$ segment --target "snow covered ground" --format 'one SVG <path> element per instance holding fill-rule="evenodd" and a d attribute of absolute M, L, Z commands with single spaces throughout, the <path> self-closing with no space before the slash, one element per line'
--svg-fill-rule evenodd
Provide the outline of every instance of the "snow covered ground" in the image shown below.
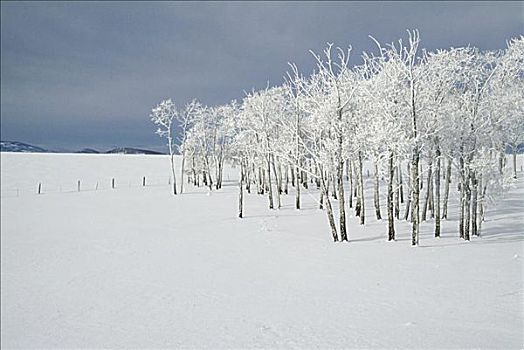
<path fill-rule="evenodd" d="M 267 198 L 253 194 L 246 196 L 245 219 L 237 219 L 237 198 L 236 169 L 229 169 L 223 190 L 213 192 L 188 186 L 187 193 L 173 198 L 168 185 L 169 163 L 165 156 L 30 154 L 1 154 L 1 348 L 99 347 L 270 348 L 523 348 L 524 173 L 520 172 L 517 185 L 489 209 L 481 238 L 466 242 L 457 238 L 456 203 L 452 203 L 450 220 L 443 223 L 443 238 L 432 238 L 433 221 L 422 223 L 421 247 L 410 247 L 408 223 L 397 223 L 398 241 L 386 242 L 386 220 L 376 221 L 372 205 L 372 192 L 368 190 L 366 227 L 359 226 L 352 212 L 349 221 L 350 243 L 332 243 L 325 214 L 316 208 L 317 191 L 304 195 L 304 211 L 293 210 L 294 196 L 284 197 L 282 210 L 267 210 Z M 116 189 L 110 190 L 110 180 L 116 178 Z M 44 194 L 35 195 L 39 181 Z M 144 175 L 149 186 L 140 186 Z M 77 192 L 77 181 L 81 179 L 81 192 Z"/>

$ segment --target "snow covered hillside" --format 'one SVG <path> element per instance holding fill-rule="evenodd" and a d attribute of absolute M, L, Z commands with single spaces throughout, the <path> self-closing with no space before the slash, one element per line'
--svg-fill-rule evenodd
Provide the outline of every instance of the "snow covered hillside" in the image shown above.
<path fill-rule="evenodd" d="M 237 218 L 238 169 L 226 168 L 223 189 L 213 192 L 187 185 L 185 193 L 176 197 L 170 194 L 168 156 L 60 154 L 1 154 L 1 348 L 100 347 L 139 348 L 492 348 L 523 348 L 524 173 L 519 171 L 515 186 L 488 209 L 481 236 L 468 242 L 458 238 L 456 209 L 450 211 L 450 218 L 442 223 L 442 238 L 433 238 L 433 220 L 421 223 L 420 247 L 410 247 L 410 225 L 404 221 L 397 222 L 397 241 L 387 242 L 387 220 L 377 221 L 373 215 L 372 180 L 366 182 L 366 226 L 362 227 L 350 209 L 348 227 L 349 242 L 332 243 L 325 213 L 318 209 L 318 190 L 303 193 L 302 211 L 295 210 L 293 192 L 283 198 L 281 210 L 267 210 L 267 198 L 254 193 L 245 195 L 244 219 Z M 449 206 L 457 208 L 457 198 L 453 195 Z M 35 194 L 40 182 L 42 195 Z"/>
<path fill-rule="evenodd" d="M 12 141 L 0 141 L 0 151 L 3 152 L 23 152 L 40 153 L 47 152 L 47 150 L 43 149 L 43 148 L 24 143 L 20 142 Z"/>

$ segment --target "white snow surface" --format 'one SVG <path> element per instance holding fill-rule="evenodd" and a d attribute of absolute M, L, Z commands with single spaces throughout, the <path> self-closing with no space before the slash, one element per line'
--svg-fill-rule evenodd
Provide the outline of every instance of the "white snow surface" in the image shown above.
<path fill-rule="evenodd" d="M 432 238 L 433 219 L 422 224 L 420 247 L 410 247 L 410 226 L 405 222 L 396 223 L 398 238 L 394 243 L 386 240 L 387 220 L 377 221 L 374 217 L 371 186 L 368 182 L 365 227 L 360 226 L 351 209 L 349 221 L 349 243 L 332 243 L 325 213 L 317 208 L 318 191 L 303 195 L 303 210 L 294 210 L 294 191 L 283 197 L 283 209 L 267 210 L 267 198 L 254 194 L 246 195 L 245 219 L 237 218 L 237 170 L 228 168 L 223 189 L 211 192 L 185 184 L 186 193 L 175 197 L 170 194 L 168 157 L 160 156 L 118 155 L 26 154 L 1 153 L 1 348 L 403 348 L 523 348 L 524 173 L 520 172 L 516 185 L 489 208 L 482 236 L 467 243 L 457 237 L 456 198 L 452 197 L 450 220 L 443 222 L 442 238 Z M 141 188 L 142 176 L 146 176 L 149 185 Z M 111 178 L 115 176 L 117 187 L 110 190 Z M 41 181 L 43 194 L 34 194 Z M 77 193 L 77 181 L 81 179 L 81 191 Z"/>

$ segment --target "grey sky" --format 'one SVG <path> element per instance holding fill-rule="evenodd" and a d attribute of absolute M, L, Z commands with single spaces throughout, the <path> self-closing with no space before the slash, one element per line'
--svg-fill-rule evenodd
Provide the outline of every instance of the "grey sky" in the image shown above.
<path fill-rule="evenodd" d="M 78 149 L 84 147 L 107 148 L 115 146 L 160 147 L 165 143 L 154 134 L 154 127 L 148 119 L 149 110 L 163 98 L 171 97 L 180 105 L 196 97 L 208 106 L 242 98 L 244 90 L 264 87 L 268 79 L 272 85 L 281 83 L 289 61 L 296 62 L 303 71 L 311 71 L 313 62 L 308 50 L 320 51 L 328 41 L 340 46 L 353 45 L 353 55 L 359 56 L 362 51 L 374 49 L 369 33 L 383 43 L 405 37 L 407 28 L 419 28 L 423 47 L 433 49 L 470 44 L 485 49 L 503 49 L 506 39 L 523 34 L 524 4 L 520 2 L 209 2 L 1 2 L 1 139 L 21 141 L 53 148 Z"/>

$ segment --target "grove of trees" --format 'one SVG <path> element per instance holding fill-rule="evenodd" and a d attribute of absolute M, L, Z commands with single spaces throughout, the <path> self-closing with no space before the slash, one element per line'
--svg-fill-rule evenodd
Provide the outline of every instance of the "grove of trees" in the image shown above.
<path fill-rule="evenodd" d="M 458 190 L 458 235 L 465 240 L 481 235 L 481 227 L 488 199 L 500 192 L 509 176 L 517 178 L 516 149 L 524 140 L 524 36 L 508 40 L 506 50 L 482 51 L 474 47 L 451 48 L 428 52 L 420 47 L 419 32 L 408 31 L 408 40 L 382 45 L 374 39 L 376 51 L 362 54 L 362 64 L 350 66 L 351 49 L 336 48 L 331 44 L 320 54 L 312 53 L 317 67 L 311 75 L 303 75 L 296 65 L 291 64 L 283 85 L 246 93 L 242 101 L 209 108 L 195 100 L 178 110 L 171 100 L 162 101 L 152 112 L 150 119 L 159 126 L 158 135 L 167 137 L 170 151 L 173 181 L 173 194 L 177 194 L 173 156 L 176 146 L 182 158 L 179 194 L 183 191 L 184 175 L 192 184 L 218 190 L 222 187 L 224 162 L 232 162 L 239 170 L 238 216 L 242 217 L 246 192 L 267 195 L 269 209 L 281 208 L 282 198 L 294 189 L 296 210 L 301 208 L 301 194 L 312 187 L 319 190 L 318 204 L 326 213 L 333 241 L 347 241 L 349 236 L 346 217 L 347 210 L 354 210 L 363 226 L 366 220 L 364 174 L 364 161 L 372 166 L 374 214 L 380 220 L 384 214 L 388 221 L 387 239 L 395 240 L 395 221 L 408 219 L 412 228 L 412 245 L 418 245 L 420 222 L 434 217 L 434 236 L 440 237 L 442 220 L 448 217 L 450 192 Z M 381 212 L 380 178 L 386 179 L 386 213 Z M 513 165 L 506 164 L 505 152 L 508 147 L 513 150 Z"/>

